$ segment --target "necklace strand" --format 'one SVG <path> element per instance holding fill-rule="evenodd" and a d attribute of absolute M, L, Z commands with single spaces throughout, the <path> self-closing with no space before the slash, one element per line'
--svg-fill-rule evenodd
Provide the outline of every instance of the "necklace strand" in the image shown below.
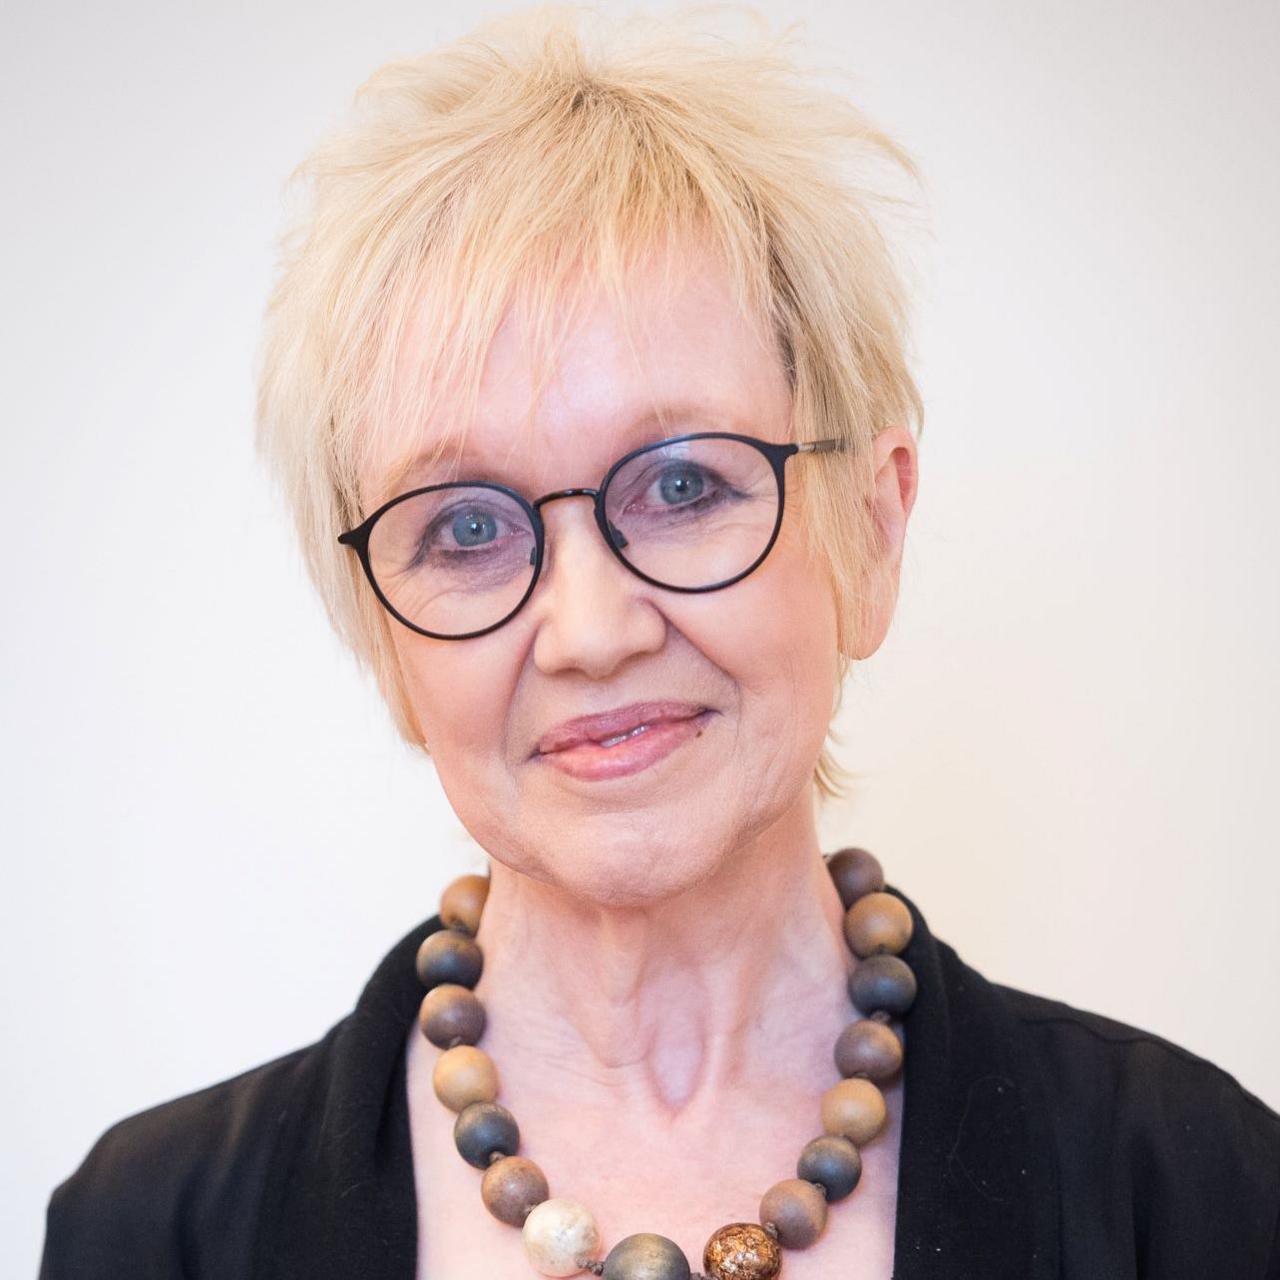
<path fill-rule="evenodd" d="M 693 1272 L 682 1250 L 669 1238 L 647 1231 L 624 1237 L 601 1259 L 601 1239 L 590 1209 L 576 1200 L 551 1196 L 545 1175 L 533 1161 L 519 1155 L 519 1128 L 513 1115 L 498 1102 L 499 1080 L 496 1065 L 478 1045 L 486 1025 L 485 1009 L 473 991 L 483 970 L 483 955 L 476 938 L 489 887 L 488 876 L 464 875 L 452 881 L 441 896 L 439 914 L 445 927 L 425 937 L 416 956 L 417 975 L 427 990 L 418 1013 L 421 1032 L 440 1051 L 431 1077 L 437 1098 L 456 1115 L 453 1141 L 462 1158 L 483 1173 L 480 1198 L 497 1220 L 521 1228 L 527 1259 L 542 1275 L 564 1277 L 584 1272 L 610 1280 L 773 1280 L 782 1273 L 783 1249 L 806 1249 L 825 1229 L 828 1204 L 847 1197 L 859 1183 L 862 1167 L 860 1148 L 882 1131 L 888 1115 L 881 1087 L 902 1069 L 902 1041 L 888 1024 L 911 1008 L 917 992 L 916 976 L 900 956 L 912 937 L 912 916 L 901 899 L 884 891 L 884 874 L 878 859 L 862 848 L 844 848 L 824 859 L 844 907 L 843 934 L 857 961 L 846 983 L 850 1001 L 859 1015 L 844 1028 L 834 1046 L 834 1060 L 841 1079 L 822 1094 L 820 1113 L 823 1132 L 800 1151 L 795 1177 L 776 1182 L 761 1198 L 757 1222 L 732 1222 L 714 1231 L 704 1247 L 701 1272 Z"/>

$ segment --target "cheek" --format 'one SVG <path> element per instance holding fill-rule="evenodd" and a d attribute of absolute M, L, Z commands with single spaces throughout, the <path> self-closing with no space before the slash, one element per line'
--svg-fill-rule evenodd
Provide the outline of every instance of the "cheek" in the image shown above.
<path fill-rule="evenodd" d="M 503 673 L 485 660 L 482 652 L 473 647 L 425 641 L 420 645 L 411 640 L 404 642 L 397 640 L 397 651 L 405 679 L 406 693 L 423 736 L 424 743 L 439 768 L 465 767 L 468 759 L 484 759 L 501 741 L 504 726 L 507 689 Z"/>
<path fill-rule="evenodd" d="M 797 755 L 821 751 L 833 706 L 838 668 L 836 606 L 826 571 L 798 546 L 780 538 L 765 565 L 740 583 L 706 599 L 715 605 L 702 617 L 698 643 L 736 681 L 743 697 L 742 716 L 751 727 L 770 735 Z"/>

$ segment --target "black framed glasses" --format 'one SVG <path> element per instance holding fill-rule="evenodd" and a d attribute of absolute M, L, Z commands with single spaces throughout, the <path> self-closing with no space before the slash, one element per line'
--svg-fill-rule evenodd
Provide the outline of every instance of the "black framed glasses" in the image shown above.
<path fill-rule="evenodd" d="M 846 442 L 836 439 L 779 444 L 729 432 L 696 432 L 666 439 L 632 450 L 611 465 L 597 488 L 568 488 L 547 493 L 531 502 L 509 486 L 487 481 L 451 481 L 418 488 L 392 498 L 337 540 L 356 552 L 378 600 L 399 622 L 417 633 L 437 639 L 460 640 L 487 634 L 511 619 L 533 594 L 544 563 L 546 532 L 540 509 L 548 502 L 571 497 L 593 498 L 596 524 L 608 548 L 625 567 L 645 582 L 672 591 L 698 593 L 724 589 L 756 570 L 770 552 L 781 528 L 785 501 L 785 461 L 793 455 L 844 450 Z"/>

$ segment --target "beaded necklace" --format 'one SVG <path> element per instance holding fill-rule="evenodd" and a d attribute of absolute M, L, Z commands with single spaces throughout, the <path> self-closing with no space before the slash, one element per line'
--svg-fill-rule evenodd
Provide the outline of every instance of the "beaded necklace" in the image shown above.
<path fill-rule="evenodd" d="M 918 991 L 914 973 L 899 956 L 912 938 L 912 917 L 901 899 L 884 891 L 884 873 L 877 859 L 863 848 L 844 848 L 825 859 L 844 909 L 843 934 L 858 961 L 846 983 L 851 1002 L 859 1015 L 842 1030 L 834 1046 L 834 1062 L 842 1078 L 822 1095 L 820 1113 L 823 1133 L 805 1144 L 792 1177 L 776 1182 L 761 1198 L 757 1222 L 733 1222 L 715 1230 L 704 1247 L 701 1272 L 693 1272 L 682 1250 L 669 1238 L 648 1231 L 626 1236 L 600 1258 L 601 1239 L 590 1209 L 576 1200 L 552 1196 L 539 1165 L 519 1154 L 519 1129 L 513 1114 L 496 1101 L 500 1083 L 495 1063 L 478 1045 L 487 1017 L 473 990 L 484 966 L 476 936 L 490 884 L 487 876 L 463 875 L 442 893 L 439 913 L 444 927 L 425 938 L 416 956 L 417 973 L 425 988 L 418 1023 L 427 1040 L 440 1049 L 431 1080 L 438 1099 L 457 1115 L 453 1139 L 462 1159 L 483 1172 L 480 1191 L 484 1206 L 499 1221 L 520 1228 L 528 1261 L 542 1275 L 562 1277 L 585 1271 L 608 1280 L 771 1280 L 782 1273 L 782 1249 L 803 1249 L 816 1241 L 826 1226 L 828 1204 L 846 1198 L 860 1182 L 862 1165 L 859 1148 L 883 1130 L 888 1112 L 880 1086 L 901 1070 L 903 1046 L 888 1022 L 908 1011 Z"/>

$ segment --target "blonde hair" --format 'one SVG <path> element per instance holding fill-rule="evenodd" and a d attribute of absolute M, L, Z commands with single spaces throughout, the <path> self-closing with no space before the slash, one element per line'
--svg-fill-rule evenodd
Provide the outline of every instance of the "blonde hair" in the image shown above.
<path fill-rule="evenodd" d="M 337 632 L 376 680 L 402 738 L 423 751 L 389 629 L 397 625 L 369 591 L 356 557 L 335 538 L 361 519 L 360 477 L 377 456 L 404 464 L 421 445 L 422 425 L 446 387 L 460 388 L 469 408 L 454 420 L 456 444 L 474 407 L 488 346 L 510 305 L 544 318 L 570 302 L 579 270 L 602 284 L 625 314 L 627 272 L 658 242 L 697 236 L 722 257 L 739 304 L 767 322 L 791 382 L 795 438 L 840 437 L 851 447 L 791 473 L 806 538 L 829 570 L 839 618 L 840 680 L 832 695 L 834 717 L 856 639 L 860 588 L 877 552 L 870 442 L 889 423 L 922 426 L 923 407 L 906 358 L 906 290 L 876 212 L 910 208 L 885 180 L 919 178 L 911 158 L 851 103 L 803 74 L 761 18 L 737 5 L 754 29 L 733 40 L 703 20 L 727 8 L 707 5 L 672 15 L 607 20 L 589 7 L 544 5 L 513 13 L 449 45 L 380 67 L 357 91 L 353 112 L 290 175 L 304 202 L 281 237 L 278 274 L 267 307 L 258 364 L 257 445 L 282 487 L 297 528 L 304 560 Z M 409 382 L 395 376 L 409 317 L 427 307 L 441 339 L 413 352 Z M 841 795 L 843 771 L 824 746 L 813 777 L 820 798 Z M 538 368 L 551 364 L 554 337 L 537 332 Z"/>

